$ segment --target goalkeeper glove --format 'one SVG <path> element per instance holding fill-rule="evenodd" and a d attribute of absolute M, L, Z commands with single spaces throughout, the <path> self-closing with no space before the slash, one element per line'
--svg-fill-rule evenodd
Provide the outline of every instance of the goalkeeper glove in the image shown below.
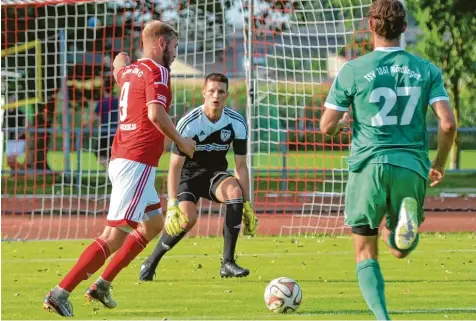
<path fill-rule="evenodd" d="M 255 214 L 249 201 L 248 201 L 244 203 L 243 212 L 243 222 L 245 226 L 244 231 L 244 235 L 255 236 L 257 231 L 258 221 Z"/>
<path fill-rule="evenodd" d="M 168 199 L 167 210 L 165 224 L 165 229 L 167 233 L 171 236 L 176 236 L 185 230 L 183 226 L 187 224 L 188 220 L 186 216 L 182 213 L 178 206 L 178 201 L 175 199 Z"/>

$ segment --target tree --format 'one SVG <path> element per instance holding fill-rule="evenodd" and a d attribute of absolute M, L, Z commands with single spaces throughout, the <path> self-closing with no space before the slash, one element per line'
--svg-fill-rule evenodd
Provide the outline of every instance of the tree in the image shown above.
<path fill-rule="evenodd" d="M 456 0 L 406 0 L 405 3 L 417 20 L 424 35 L 414 49 L 418 54 L 422 55 L 443 69 L 445 82 L 458 123 L 461 124 L 462 104 L 461 95 L 464 88 L 471 88 L 476 82 L 476 65 L 475 61 L 476 43 L 476 1 Z M 460 153 L 461 149 L 459 137 L 457 135 L 455 146 L 452 151 L 450 168 L 459 169 L 460 165 Z"/>

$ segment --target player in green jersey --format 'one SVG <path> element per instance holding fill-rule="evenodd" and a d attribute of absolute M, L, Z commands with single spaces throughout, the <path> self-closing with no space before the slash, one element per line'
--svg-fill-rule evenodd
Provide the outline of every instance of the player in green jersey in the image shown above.
<path fill-rule="evenodd" d="M 415 248 L 418 242 L 418 228 L 423 220 L 423 206 L 428 178 L 433 186 L 439 183 L 444 175 L 444 167 L 455 136 L 456 123 L 443 82 L 440 70 L 430 62 L 407 52 L 399 46 L 401 34 L 406 30 L 405 9 L 399 0 L 375 0 L 369 10 L 369 26 L 374 38 L 375 51 L 346 63 L 339 72 L 330 91 L 325 104 L 326 109 L 320 121 L 320 129 L 324 134 L 334 135 L 340 132 L 348 122 L 348 107 L 352 105 L 353 122 L 352 126 L 353 136 L 349 160 L 349 176 L 346 188 L 345 211 L 345 224 L 352 227 L 353 240 L 357 265 L 357 275 L 361 291 L 369 307 L 379 320 L 389 319 L 385 301 L 384 282 L 378 261 L 378 230 L 385 215 L 386 225 L 381 232 L 394 257 L 403 258 Z M 428 158 L 428 143 L 425 117 L 430 104 L 439 121 L 438 148 L 435 160 L 431 164 Z"/>

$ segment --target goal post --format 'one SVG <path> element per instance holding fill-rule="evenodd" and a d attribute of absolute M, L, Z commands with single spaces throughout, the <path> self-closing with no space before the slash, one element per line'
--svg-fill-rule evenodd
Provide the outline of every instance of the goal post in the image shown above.
<path fill-rule="evenodd" d="M 140 32 L 144 24 L 151 19 L 160 19 L 170 23 L 178 29 L 180 36 L 176 60 L 172 66 L 172 82 L 173 98 L 170 114 L 175 123 L 192 108 L 201 104 L 203 79 L 209 72 L 224 72 L 230 79 L 229 106 L 247 117 L 250 132 L 248 164 L 252 174 L 251 187 L 255 209 L 260 218 L 260 235 L 277 234 L 318 233 L 339 234 L 343 232 L 343 190 L 347 176 L 345 162 L 350 138 L 348 132 L 332 139 L 320 134 L 318 125 L 325 97 L 340 66 L 352 57 L 366 53 L 370 48 L 365 18 L 371 0 L 256 0 L 90 1 L 29 1 L 13 0 L 2 3 L 2 77 L 29 67 L 24 86 L 17 80 L 12 80 L 12 86 L 2 86 L 2 97 L 10 97 L 7 110 L 15 110 L 23 104 L 30 105 L 35 112 L 27 128 L 20 128 L 14 121 L 5 123 L 1 131 L 16 133 L 6 141 L 9 147 L 25 130 L 28 160 L 19 155 L 18 161 L 26 167 L 14 168 L 2 163 L 2 239 L 70 239 L 95 237 L 102 229 L 108 207 L 111 186 L 100 158 L 109 153 L 116 123 L 99 124 L 95 116 L 103 115 L 109 103 L 117 94 L 111 71 L 112 62 L 117 52 L 126 51 L 134 60 L 141 55 Z M 199 203 L 200 220 L 190 235 L 221 235 L 225 207 L 202 199 Z M 165 152 L 159 164 L 155 187 L 159 194 L 165 198 L 169 154 Z M 233 171 L 233 156 L 229 155 L 229 170 Z M 31 93 L 23 102 L 25 88 Z M 38 165 L 42 156 L 46 165 Z"/>

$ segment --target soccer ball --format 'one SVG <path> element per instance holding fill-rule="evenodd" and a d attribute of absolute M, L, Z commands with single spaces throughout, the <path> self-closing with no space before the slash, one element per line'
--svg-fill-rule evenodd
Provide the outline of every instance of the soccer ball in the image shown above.
<path fill-rule="evenodd" d="M 278 313 L 288 313 L 293 312 L 297 310 L 301 303 L 302 297 L 302 292 L 300 286 L 292 279 L 285 277 L 281 277 L 271 281 L 267 286 L 264 293 L 264 297 L 265 303 L 269 309 L 273 312 Z"/>

